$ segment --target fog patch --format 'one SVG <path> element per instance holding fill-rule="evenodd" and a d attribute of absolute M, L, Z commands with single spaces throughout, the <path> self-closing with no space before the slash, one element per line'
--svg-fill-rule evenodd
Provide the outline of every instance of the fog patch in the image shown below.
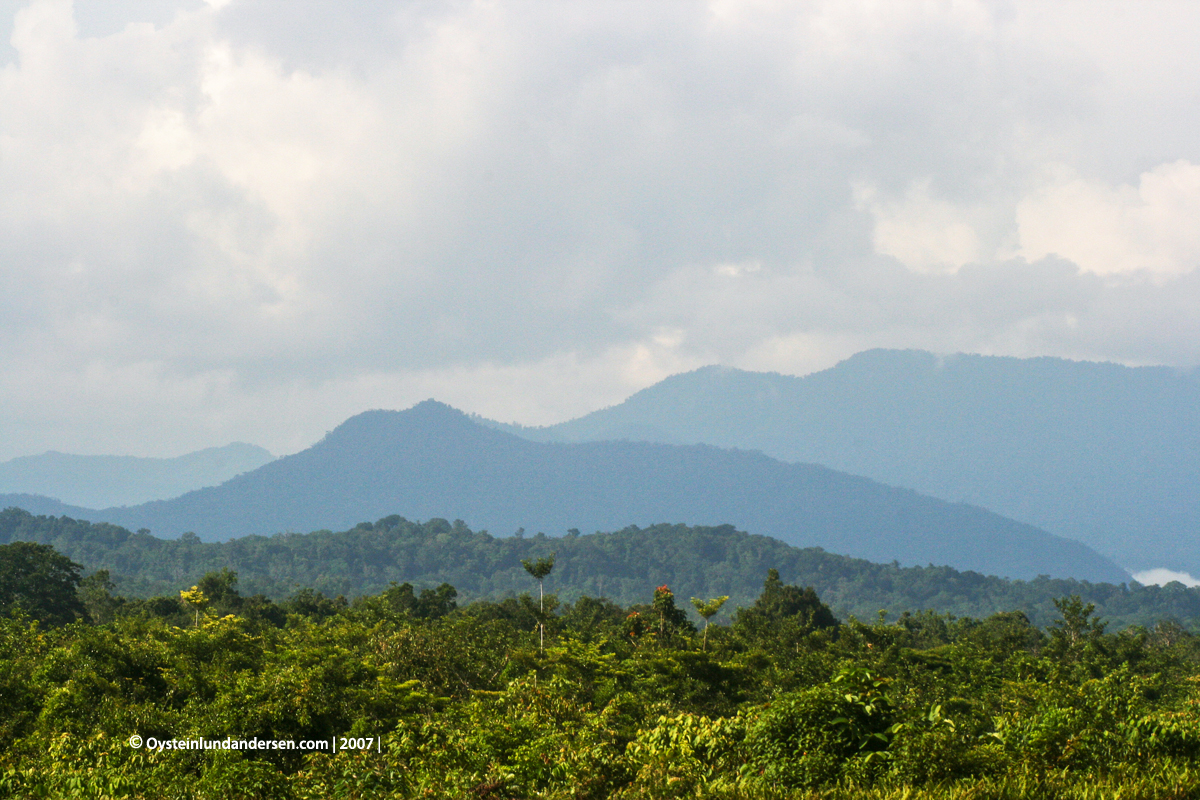
<path fill-rule="evenodd" d="M 1164 586 L 1173 582 L 1178 582 L 1188 587 L 1200 586 L 1200 581 L 1188 573 L 1175 571 L 1164 568 L 1157 568 L 1131 574 L 1134 579 L 1144 585 L 1155 585 Z"/>

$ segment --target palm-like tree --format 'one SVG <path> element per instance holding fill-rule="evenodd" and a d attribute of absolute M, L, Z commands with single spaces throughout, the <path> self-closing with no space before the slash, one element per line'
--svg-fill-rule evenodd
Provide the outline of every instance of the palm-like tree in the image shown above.
<path fill-rule="evenodd" d="M 545 577 L 553 570 L 556 554 L 552 553 L 548 558 L 542 558 L 535 561 L 523 559 L 522 564 L 526 571 L 539 582 L 539 619 L 538 623 L 539 633 L 539 652 L 544 652 L 544 605 L 543 584 Z"/>
<path fill-rule="evenodd" d="M 706 650 L 706 640 L 708 627 L 710 622 L 710 618 L 716 615 L 724 604 L 729 598 L 729 596 L 721 596 L 707 601 L 703 601 L 698 598 L 692 597 L 691 601 L 696 610 L 705 621 L 705 626 L 703 636 L 703 644 L 702 649 Z"/>

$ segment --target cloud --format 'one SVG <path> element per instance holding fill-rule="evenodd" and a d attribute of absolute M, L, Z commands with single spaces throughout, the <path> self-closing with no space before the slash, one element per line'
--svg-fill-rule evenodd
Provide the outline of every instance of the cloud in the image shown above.
<path fill-rule="evenodd" d="M 1163 586 L 1173 582 L 1178 582 L 1188 587 L 1200 586 L 1200 581 L 1192 577 L 1189 573 L 1173 571 L 1165 568 L 1157 568 L 1133 574 L 1133 578 L 1138 582 L 1144 585 L 1156 585 Z"/>
<path fill-rule="evenodd" d="M 1183 275 L 1200 266 L 1200 230 L 1193 223 L 1200 214 L 1200 166 L 1181 159 L 1141 174 L 1137 185 L 1110 186 L 1101 181 L 1063 175 L 1018 204 L 1016 213 L 1021 255 L 1032 260 L 1052 254 L 1071 260 L 1086 270 L 1105 275 L 1144 271 L 1156 277 Z"/>
<path fill-rule="evenodd" d="M 431 397 L 500 421 L 528 423 L 570 418 L 578 409 L 615 404 L 639 389 L 673 374 L 703 366 L 703 362 L 679 354 L 675 332 L 663 331 L 645 341 L 616 347 L 586 359 L 568 353 L 540 361 L 519 363 L 476 363 L 423 370 L 364 371 L 317 380 L 304 377 L 259 377 L 228 369 L 181 372 L 162 362 L 113 363 L 95 361 L 82 370 L 66 370 L 56 364 L 11 361 L 0 377 L 0 394 L 7 398 L 7 413 L 0 420 L 0 440 L 46 442 L 27 451 L 53 450 L 55 442 L 70 443 L 72 452 L 177 456 L 211 441 L 271 441 L 285 454 L 301 450 L 350 416 L 371 408 L 405 408 Z"/>
<path fill-rule="evenodd" d="M 364 3 L 36 0 L 0 6 L 11 24 L 11 55 L 0 72 L 0 361 L 0 458 L 47 448 L 173 452 L 241 437 L 287 453 L 364 406 L 399 406 L 434 395 L 472 410 L 538 424 L 589 411 L 672 371 L 711 362 L 786 371 L 815 370 L 866 346 L 893 346 L 1188 365 L 1199 362 L 1194 225 L 1200 144 L 1173 131 L 1195 128 L 1188 73 L 1167 68 L 1197 61 L 1187 36 L 1200 11 L 1165 4 L 1113 25 L 1028 3 L 503 3 L 461 0 Z M 1147 50 L 1147 84 L 1128 74 L 1123 41 Z"/>
<path fill-rule="evenodd" d="M 980 213 L 931 196 L 929 182 L 925 180 L 910 186 L 899 201 L 879 201 L 875 187 L 863 184 L 854 187 L 857 207 L 870 212 L 874 220 L 872 240 L 876 253 L 893 257 L 911 269 L 923 272 L 954 271 L 968 263 L 977 262 L 990 256 L 980 240 L 977 221 L 971 218 Z"/>

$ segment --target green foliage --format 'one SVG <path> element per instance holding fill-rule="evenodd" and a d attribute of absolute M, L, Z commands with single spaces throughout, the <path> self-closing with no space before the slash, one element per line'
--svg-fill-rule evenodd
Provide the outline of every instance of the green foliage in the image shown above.
<path fill-rule="evenodd" d="M 692 597 L 691 601 L 698 614 L 704 619 L 705 623 L 703 631 L 702 649 L 707 649 L 707 638 L 709 625 L 712 617 L 715 616 L 729 599 L 729 595 L 725 595 L 705 601 Z"/>
<path fill-rule="evenodd" d="M 687 617 L 686 613 L 675 604 L 675 595 L 666 584 L 655 589 L 651 607 L 653 616 L 657 622 L 657 634 L 662 639 L 682 633 L 694 633 L 695 629 Z"/>
<path fill-rule="evenodd" d="M 707 648 L 666 585 L 647 581 L 650 602 L 630 607 L 587 596 L 566 604 L 547 594 L 542 610 L 530 595 L 458 605 L 456 588 L 396 584 L 351 603 L 303 589 L 279 605 L 241 596 L 233 570 L 211 570 L 179 595 L 134 602 L 113 596 L 103 575 L 80 587 L 91 620 L 47 627 L 18 609 L 0 620 L 0 796 L 118 798 L 365 798 L 370 797 L 611 798 L 1002 798 L 1193 797 L 1200 793 L 1200 641 L 1173 624 L 1112 633 L 1080 597 L 1057 598 L 1061 619 L 1044 635 L 1019 611 L 973 620 L 921 612 L 838 624 L 816 594 L 769 573 L 758 600 L 737 612 L 733 626 L 713 626 Z M 319 741 L 363 739 L 373 746 L 332 751 L 147 750 L 128 745 L 134 733 L 142 737 Z M 697 603 L 702 617 L 716 616 L 719 599 Z M 546 625 L 545 649 L 539 649 L 538 623 Z M 111 619 L 91 611 L 107 602 Z"/>
<path fill-rule="evenodd" d="M 445 582 L 436 589 L 423 589 L 418 596 L 410 582 L 399 585 L 393 584 L 383 592 L 376 604 L 367 599 L 355 605 L 356 609 L 365 611 L 370 609 L 383 614 L 395 614 L 418 619 L 437 619 L 445 616 L 457 608 L 457 590 Z"/>
<path fill-rule="evenodd" d="M 699 615 L 707 622 L 718 613 L 725 603 L 729 599 L 729 595 L 726 595 L 704 601 L 694 597 L 691 600 Z"/>
<path fill-rule="evenodd" d="M 0 614 L 9 615 L 19 611 L 48 624 L 65 624 L 85 615 L 85 610 L 75 591 L 80 583 L 80 566 L 47 545 L 24 542 L 0 545 Z"/>
<path fill-rule="evenodd" d="M 614 798 L 677 798 L 703 796 L 736 788 L 745 762 L 746 721 L 741 716 L 716 718 L 686 712 L 668 717 L 659 717 L 651 728 L 639 731 L 636 739 L 627 746 L 625 753 L 634 780 Z"/>
<path fill-rule="evenodd" d="M 555 561 L 555 554 L 551 554 L 549 557 L 536 559 L 537 560 L 522 559 L 521 563 L 524 569 L 533 577 L 541 583 L 553 569 Z"/>
<path fill-rule="evenodd" d="M 733 629 L 738 635 L 759 646 L 777 652 L 789 651 L 794 653 L 813 633 L 836 628 L 837 621 L 828 607 L 820 601 L 815 591 L 810 587 L 803 589 L 797 586 L 783 584 L 778 571 L 772 568 L 768 572 L 761 594 L 752 607 L 739 609 L 734 620 Z"/>
<path fill-rule="evenodd" d="M 460 602 L 519 595 L 530 587 L 523 560 L 535 565 L 553 545 L 556 593 L 568 603 L 581 596 L 606 597 L 624 605 L 641 601 L 649 586 L 666 583 L 687 597 L 730 595 L 732 606 L 749 606 L 761 593 L 763 575 L 776 568 L 783 582 L 813 589 L 836 617 L 872 618 L 880 608 L 893 615 L 931 609 L 940 614 L 980 619 L 1002 612 L 1021 613 L 1036 626 L 1046 626 L 1060 616 L 1053 600 L 1076 594 L 1118 629 L 1133 624 L 1151 627 L 1166 619 L 1189 625 L 1200 619 L 1200 588 L 1104 584 L 1046 578 L 1018 582 L 945 567 L 903 567 L 898 564 L 878 564 L 825 552 L 818 548 L 797 549 L 775 539 L 738 532 L 731 526 L 660 525 L 554 539 L 543 536 L 497 538 L 442 519 L 416 523 L 394 515 L 341 532 L 250 536 L 223 543 L 202 543 L 195 536 L 167 541 L 107 524 L 93 524 L 64 517 L 37 517 L 13 508 L 0 512 L 0 543 L 26 541 L 49 544 L 88 570 L 108 570 L 117 592 L 127 597 L 149 597 L 197 584 L 206 574 L 227 568 L 237 573 L 241 590 L 281 603 L 300 590 L 331 598 L 379 594 L 392 584 L 410 583 L 417 592 L 447 583 L 457 588 Z"/>
<path fill-rule="evenodd" d="M 787 789 L 816 787 L 836 781 L 850 757 L 857 754 L 863 741 L 875 732 L 860 708 L 850 697 L 831 686 L 821 686 L 777 698 L 755 718 L 747 734 L 747 751 L 752 772 L 768 785 Z"/>
<path fill-rule="evenodd" d="M 99 570 L 81 580 L 78 590 L 78 597 L 85 609 L 88 619 L 93 622 L 102 624 L 112 622 L 122 603 L 119 599 L 113 596 L 115 586 L 110 577 L 108 570 Z"/>

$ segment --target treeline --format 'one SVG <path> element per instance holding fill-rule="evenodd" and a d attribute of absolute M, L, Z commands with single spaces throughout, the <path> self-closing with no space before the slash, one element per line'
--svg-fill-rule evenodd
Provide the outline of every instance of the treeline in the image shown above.
<path fill-rule="evenodd" d="M 586 595 L 628 604 L 644 597 L 647 587 L 666 583 L 691 596 L 731 595 L 730 609 L 753 602 L 767 569 L 777 569 L 787 582 L 813 587 L 840 618 L 874 619 L 882 609 L 892 616 L 925 610 L 977 619 L 1003 611 L 1020 611 L 1040 627 L 1057 617 L 1053 599 L 1078 594 L 1116 629 L 1171 619 L 1188 627 L 1200 621 L 1200 591 L 1175 584 L 1164 586 L 1118 585 L 1049 578 L 1014 581 L 941 567 L 904 567 L 835 555 L 816 548 L 799 549 L 771 538 L 743 533 L 729 526 L 707 527 L 665 524 L 605 533 L 497 538 L 439 518 L 418 524 L 395 515 L 345 531 L 247 537 L 223 543 L 203 543 L 193 536 L 170 541 L 108 524 L 94 524 L 65 517 L 34 516 L 12 507 L 0 513 L 0 542 L 27 541 L 49 544 L 89 571 L 107 569 L 120 594 L 137 598 L 176 592 L 209 572 L 229 569 L 238 573 L 244 592 L 281 600 L 303 587 L 331 596 L 375 594 L 398 582 L 426 589 L 450 582 L 464 598 L 502 598 L 529 590 L 522 560 L 556 554 L 557 566 L 547 586 L 564 600 Z"/>
<path fill-rule="evenodd" d="M 965 620 L 930 614 L 905 615 L 891 623 L 839 622 L 812 589 L 789 584 L 769 570 L 754 600 L 735 612 L 729 625 L 702 630 L 683 612 L 690 604 L 661 582 L 629 606 L 593 597 L 461 601 L 451 584 L 421 589 L 403 583 L 350 601 L 304 588 L 281 600 L 244 595 L 233 571 L 213 571 L 182 591 L 153 598 L 121 598 L 101 573 L 89 576 L 48 545 L 18 542 L 0 546 L 0 797 L 206 798 L 530 798 L 591 800 L 696 797 L 753 800 L 801 798 L 900 800 L 990 798 L 1196 797 L 1200 792 L 1200 638 L 1170 624 L 1113 633 L 1078 596 L 1056 599 L 1057 619 L 1043 632 L 1018 611 Z M 340 752 L 233 748 L 150 750 L 151 741 L 341 742 Z M 528 591 L 561 569 L 548 559 L 521 564 Z M 697 597 L 695 605 L 711 610 L 722 598 Z"/>

